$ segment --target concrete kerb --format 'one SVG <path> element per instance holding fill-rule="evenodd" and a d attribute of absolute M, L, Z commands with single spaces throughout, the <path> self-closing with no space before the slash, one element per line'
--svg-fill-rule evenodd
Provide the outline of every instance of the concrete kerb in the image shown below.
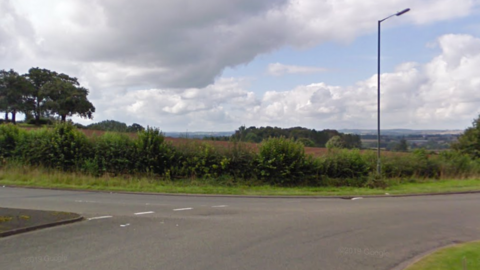
<path fill-rule="evenodd" d="M 63 220 L 32 226 L 15 229 L 3 232 L 0 232 L 0 237 L 5 237 L 36 230 L 52 227 L 62 225 L 68 224 L 80 221 L 84 219 L 84 217 L 80 215 L 79 216 L 71 219 Z"/>

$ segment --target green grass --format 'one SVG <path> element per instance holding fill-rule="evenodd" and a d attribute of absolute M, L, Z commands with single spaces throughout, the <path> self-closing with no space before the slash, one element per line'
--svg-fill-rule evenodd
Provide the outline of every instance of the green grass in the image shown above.
<path fill-rule="evenodd" d="M 149 192 L 164 193 L 201 194 L 259 195 L 296 196 L 350 196 L 383 195 L 387 193 L 391 195 L 453 192 L 470 191 L 480 191 L 480 179 L 446 180 L 418 180 L 413 183 L 404 183 L 399 180 L 390 180 L 390 186 L 384 189 L 349 187 L 281 187 L 266 185 L 257 185 L 245 182 L 234 182 L 230 179 L 222 180 L 215 180 L 191 179 L 170 181 L 156 178 L 140 177 L 96 177 L 75 173 L 68 173 L 45 169 L 19 165 L 8 165 L 0 169 L 0 185 L 8 185 L 32 187 L 96 190 L 113 191 Z"/>
<path fill-rule="evenodd" d="M 439 270 L 473 270 L 480 269 L 480 241 L 462 244 L 461 244 L 439 250 L 429 255 L 407 268 L 406 270 L 428 270 L 432 269 Z"/>

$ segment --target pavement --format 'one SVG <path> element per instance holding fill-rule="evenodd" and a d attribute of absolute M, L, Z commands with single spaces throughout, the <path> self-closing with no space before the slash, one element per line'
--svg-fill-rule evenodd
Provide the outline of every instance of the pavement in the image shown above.
<path fill-rule="evenodd" d="M 480 239 L 480 194 L 465 194 L 461 195 L 340 199 L 314 198 L 255 198 L 146 195 L 50 190 L 15 188 L 0 188 L 0 206 L 10 208 L 73 212 L 85 217 L 84 221 L 7 237 L 0 239 L 0 265 L 6 269 L 225 269 L 337 269 L 345 270 L 372 269 L 401 269 L 420 256 L 440 247 L 455 243 Z"/>
<path fill-rule="evenodd" d="M 52 211 L 44 211 L 25 209 L 17 209 L 0 207 L 0 237 L 4 237 L 35 230 L 50 227 L 81 221 L 83 217 L 75 213 Z"/>

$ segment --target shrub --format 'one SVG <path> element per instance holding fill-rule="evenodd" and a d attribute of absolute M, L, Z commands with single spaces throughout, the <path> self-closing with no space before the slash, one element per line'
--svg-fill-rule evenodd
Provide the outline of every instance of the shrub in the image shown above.
<path fill-rule="evenodd" d="M 252 179 L 256 178 L 256 173 L 254 169 L 256 165 L 257 154 L 255 152 L 253 148 L 242 142 L 233 141 L 235 142 L 231 142 L 228 148 L 224 150 L 223 154 L 224 158 L 219 162 L 222 168 L 224 173 L 232 176 L 234 180 L 243 179 Z"/>
<path fill-rule="evenodd" d="M 327 143 L 326 144 L 326 148 L 330 150 L 331 149 L 337 149 L 346 148 L 346 144 L 345 142 L 340 136 L 336 135 L 329 139 Z"/>
<path fill-rule="evenodd" d="M 38 122 L 39 125 L 52 125 L 54 124 L 52 120 L 48 118 L 40 118 Z M 27 124 L 36 125 L 37 123 L 35 118 L 31 118 L 26 121 Z"/>
<path fill-rule="evenodd" d="M 1 124 L 0 127 L 0 158 L 7 158 L 12 157 L 15 153 L 16 148 L 19 141 L 20 134 L 21 130 L 16 126 L 12 124 Z"/>
<path fill-rule="evenodd" d="M 92 145 L 94 156 L 93 160 L 89 160 L 85 165 L 91 175 L 96 167 L 98 171 L 94 174 L 100 175 L 104 173 L 108 173 L 113 175 L 126 174 L 131 174 L 135 173 L 136 150 L 134 141 L 126 134 L 108 132 L 99 137 L 94 137 L 92 140 Z M 90 162 L 94 162 L 96 164 L 90 164 Z"/>
<path fill-rule="evenodd" d="M 89 142 L 84 134 L 76 129 L 71 123 L 57 123 L 52 130 L 45 128 L 38 130 L 34 130 L 24 134 L 20 139 L 20 144 L 19 151 L 24 161 L 31 164 L 38 165 L 42 165 L 49 167 L 65 170 L 69 170 L 80 167 L 84 160 L 91 156 L 91 151 Z"/>
<path fill-rule="evenodd" d="M 167 169 L 171 167 L 171 161 L 174 155 L 174 151 L 171 145 L 166 143 L 164 139 L 164 135 L 157 129 L 148 127 L 147 129 L 138 133 L 138 137 L 135 141 L 136 153 L 136 161 L 131 161 L 136 164 L 137 171 L 140 172 L 151 173 L 159 175 L 163 175 Z"/>
<path fill-rule="evenodd" d="M 440 174 L 440 165 L 436 160 L 431 158 L 429 153 L 424 149 L 416 149 L 412 154 L 404 155 L 389 156 L 382 159 L 382 172 L 386 177 L 397 178 L 411 177 L 432 178 L 438 178 Z"/>
<path fill-rule="evenodd" d="M 472 159 L 469 155 L 456 151 L 442 151 L 434 160 L 439 163 L 440 171 L 440 177 L 448 177 L 446 178 L 455 177 L 464 177 L 475 176 L 480 173 L 480 160 L 476 159 Z"/>
<path fill-rule="evenodd" d="M 301 143 L 306 147 L 315 147 L 315 143 L 310 139 L 306 138 L 300 138 L 296 140 Z"/>
<path fill-rule="evenodd" d="M 366 178 L 369 174 L 371 170 L 371 165 L 365 156 L 361 155 L 360 151 L 356 149 L 352 150 L 339 149 L 334 151 L 330 151 L 326 156 L 321 159 L 321 173 L 328 178 L 347 179 L 358 179 L 352 183 L 347 184 L 349 185 L 362 186 L 366 180 Z"/>
<path fill-rule="evenodd" d="M 277 185 L 298 185 L 308 180 L 306 178 L 311 177 L 310 173 L 314 172 L 318 169 L 314 167 L 317 165 L 313 158 L 307 158 L 304 151 L 304 146 L 300 142 L 296 142 L 291 139 L 281 138 L 270 138 L 266 140 L 261 144 L 257 160 L 258 163 L 257 168 L 259 177 L 267 182 L 267 183 Z"/>
<path fill-rule="evenodd" d="M 222 162 L 223 157 L 217 148 L 213 147 L 211 144 L 194 141 L 187 141 L 185 144 L 179 145 L 175 148 L 174 164 L 171 168 L 170 171 L 171 176 L 178 177 L 202 177 L 204 178 L 217 177 L 222 174 L 223 168 L 225 167 L 226 161 Z"/>

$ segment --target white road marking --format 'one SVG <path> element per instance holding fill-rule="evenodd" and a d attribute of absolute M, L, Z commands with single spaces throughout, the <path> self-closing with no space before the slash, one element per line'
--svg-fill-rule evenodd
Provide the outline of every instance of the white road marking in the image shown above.
<path fill-rule="evenodd" d="M 151 214 L 155 213 L 153 211 L 149 211 L 147 212 L 143 212 L 133 213 L 136 215 L 140 215 Z"/>
<path fill-rule="evenodd" d="M 173 209 L 173 211 L 180 211 L 191 210 L 194 208 L 179 208 L 177 209 Z"/>
<path fill-rule="evenodd" d="M 364 198 L 362 197 L 355 197 L 350 200 L 354 201 L 352 200 L 359 200 Z"/>
<path fill-rule="evenodd" d="M 120 225 L 120 227 L 125 227 L 131 225 L 128 223 L 126 224 Z"/>
<path fill-rule="evenodd" d="M 215 205 L 217 206 L 212 206 L 212 208 L 221 208 L 228 207 L 228 205 Z"/>
<path fill-rule="evenodd" d="M 88 218 L 88 220 L 94 220 L 101 219 L 112 218 L 112 216 L 98 216 L 100 217 L 96 217 Z"/>

